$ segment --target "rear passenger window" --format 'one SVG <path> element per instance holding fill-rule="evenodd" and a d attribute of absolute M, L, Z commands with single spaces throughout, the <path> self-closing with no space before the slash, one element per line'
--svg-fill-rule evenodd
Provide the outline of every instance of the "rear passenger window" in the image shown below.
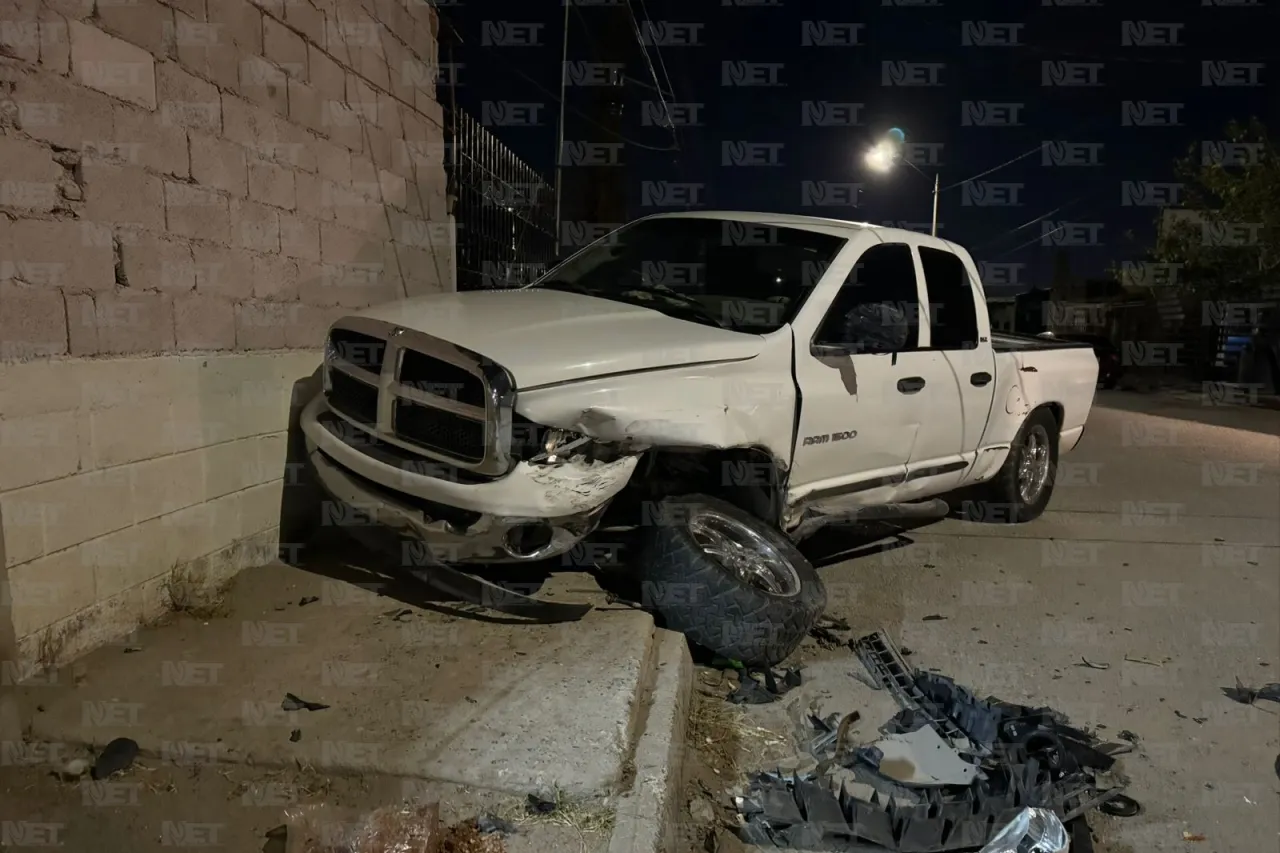
<path fill-rule="evenodd" d="M 978 329 L 974 290 L 967 271 L 962 261 L 952 252 L 920 246 L 919 251 L 926 286 L 931 324 L 931 348 L 944 350 L 971 349 L 977 347 Z"/>

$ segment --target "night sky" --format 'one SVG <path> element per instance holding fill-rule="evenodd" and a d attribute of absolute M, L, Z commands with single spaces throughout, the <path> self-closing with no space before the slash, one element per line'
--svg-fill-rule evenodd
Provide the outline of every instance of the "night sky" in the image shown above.
<path fill-rule="evenodd" d="M 645 102 L 659 99 L 636 38 L 629 45 L 624 150 L 631 217 L 656 212 L 653 182 L 668 181 L 667 201 L 694 201 L 701 207 L 791 212 L 928 229 L 933 174 L 941 174 L 939 235 L 967 245 L 978 261 L 1003 266 L 989 279 L 1009 282 L 988 289 L 1005 293 L 1048 284 L 1057 245 L 1041 231 L 1062 224 L 1073 274 L 1098 276 L 1113 262 L 1138 256 L 1151 237 L 1158 204 L 1178 198 L 1171 163 L 1191 146 L 1221 138 L 1226 121 L 1257 116 L 1276 130 L 1280 0 L 1198 0 L 1161 4 L 1099 0 L 1031 0 L 1015 4 L 866 0 L 860 3 L 781 0 L 629 0 L 646 40 L 658 80 L 681 115 L 695 114 L 700 125 L 670 130 L 644 123 Z M 563 7 L 557 2 L 451 2 L 442 13 L 464 42 L 454 53 L 457 102 L 478 119 L 500 113 L 529 125 L 490 127 L 502 141 L 549 179 L 554 171 Z M 862 166 L 862 153 L 892 127 L 903 128 L 916 170 L 904 165 L 879 176 Z M 584 8 L 570 16 L 569 59 L 588 60 L 599 10 Z M 590 87 L 573 87 L 566 98 L 569 109 L 588 109 Z M 725 166 L 724 142 L 747 142 L 730 153 L 746 164 Z M 1023 154 L 1015 163 L 977 176 Z"/>

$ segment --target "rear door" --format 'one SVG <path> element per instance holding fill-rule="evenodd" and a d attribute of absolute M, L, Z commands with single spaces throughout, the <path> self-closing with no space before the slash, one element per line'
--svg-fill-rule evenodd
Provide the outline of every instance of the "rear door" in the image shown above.
<path fill-rule="evenodd" d="M 921 423 L 907 471 L 907 486 L 901 498 L 936 494 L 959 486 L 978 453 L 991 409 L 995 386 L 995 364 L 984 305 L 963 260 L 952 251 L 929 245 L 917 245 L 916 250 L 924 289 L 928 321 L 922 333 L 921 346 L 939 359 L 930 387 L 932 415 Z"/>

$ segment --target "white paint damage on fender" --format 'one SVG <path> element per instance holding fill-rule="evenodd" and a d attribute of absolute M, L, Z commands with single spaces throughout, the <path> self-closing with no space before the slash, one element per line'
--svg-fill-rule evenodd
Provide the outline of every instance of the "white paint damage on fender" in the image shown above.
<path fill-rule="evenodd" d="M 527 478 L 529 488 L 541 490 L 539 501 L 549 509 L 548 515 L 563 515 L 586 512 L 596 508 L 622 490 L 629 480 L 638 462 L 638 456 L 628 456 L 612 462 L 588 461 L 579 457 L 571 457 L 557 466 L 521 463 L 520 467 Z"/>

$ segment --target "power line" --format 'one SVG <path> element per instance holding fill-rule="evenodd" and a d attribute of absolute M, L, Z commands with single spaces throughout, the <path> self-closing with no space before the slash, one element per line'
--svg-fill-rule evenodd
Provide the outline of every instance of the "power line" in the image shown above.
<path fill-rule="evenodd" d="M 643 35 L 637 18 L 631 5 L 630 0 L 626 0 L 626 8 L 631 21 L 636 39 L 658 94 L 667 123 L 672 132 L 673 141 L 677 150 L 679 149 L 679 142 L 667 102 L 647 47 L 644 42 Z M 660 50 L 655 44 L 655 51 L 662 62 Z M 646 22 L 648 22 L 648 17 L 646 12 Z"/>

